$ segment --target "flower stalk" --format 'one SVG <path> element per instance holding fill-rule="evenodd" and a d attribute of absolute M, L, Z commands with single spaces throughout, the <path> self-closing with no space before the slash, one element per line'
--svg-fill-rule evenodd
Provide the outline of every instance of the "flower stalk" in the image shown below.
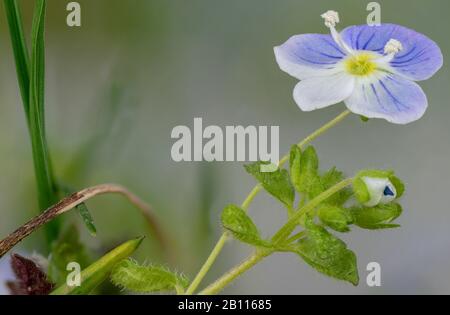
<path fill-rule="evenodd" d="M 257 251 L 248 258 L 225 274 L 225 275 L 220 278 L 205 289 L 200 292 L 199 295 L 211 295 L 219 293 L 224 288 L 232 282 L 241 275 L 250 269 L 254 266 L 272 253 L 271 251 Z"/>

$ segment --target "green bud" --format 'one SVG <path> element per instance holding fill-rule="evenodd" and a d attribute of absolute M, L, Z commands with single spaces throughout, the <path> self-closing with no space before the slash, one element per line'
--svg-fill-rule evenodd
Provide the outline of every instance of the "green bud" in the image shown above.
<path fill-rule="evenodd" d="M 353 185 L 354 192 L 357 199 L 360 203 L 368 207 L 373 207 L 382 204 L 387 204 L 397 199 L 402 196 L 405 190 L 404 186 L 400 179 L 396 177 L 392 171 L 370 170 L 365 170 L 360 172 L 359 172 L 355 178 Z"/>

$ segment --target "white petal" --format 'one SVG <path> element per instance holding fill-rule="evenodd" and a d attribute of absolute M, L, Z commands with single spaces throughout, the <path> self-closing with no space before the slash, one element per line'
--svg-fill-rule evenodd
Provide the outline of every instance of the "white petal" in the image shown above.
<path fill-rule="evenodd" d="M 389 182 L 390 181 L 386 178 L 381 178 L 363 177 L 362 179 L 366 185 L 367 188 L 369 192 L 370 198 L 370 200 L 364 204 L 365 206 L 369 207 L 373 207 L 379 204 L 381 201 L 383 197 L 383 192 L 386 186 Z"/>
<path fill-rule="evenodd" d="M 355 84 L 355 79 L 345 73 L 338 73 L 329 76 L 308 78 L 298 83 L 294 90 L 294 99 L 298 106 L 304 111 L 310 111 L 322 108 L 339 103 L 345 100 L 353 93 Z"/>

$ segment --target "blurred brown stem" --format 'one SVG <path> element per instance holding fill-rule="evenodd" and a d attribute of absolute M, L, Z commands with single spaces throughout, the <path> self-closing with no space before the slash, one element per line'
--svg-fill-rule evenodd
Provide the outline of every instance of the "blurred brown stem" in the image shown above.
<path fill-rule="evenodd" d="M 68 197 L 63 199 L 19 228 L 4 239 L 0 241 L 0 258 L 2 257 L 17 244 L 36 230 L 60 215 L 71 210 L 80 204 L 96 196 L 106 194 L 120 194 L 127 198 L 130 202 L 140 210 L 151 228 L 156 238 L 165 252 L 167 249 L 167 240 L 149 205 L 122 186 L 114 184 L 104 184 L 84 189 L 78 192 L 74 193 Z"/>

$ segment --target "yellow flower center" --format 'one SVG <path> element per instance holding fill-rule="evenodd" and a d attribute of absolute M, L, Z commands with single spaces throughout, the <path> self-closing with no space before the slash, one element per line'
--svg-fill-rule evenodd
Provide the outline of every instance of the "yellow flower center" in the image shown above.
<path fill-rule="evenodd" d="M 376 70 L 377 66 L 374 61 L 375 57 L 371 54 L 367 53 L 362 53 L 348 58 L 345 62 L 346 69 L 350 74 L 358 76 L 366 76 L 372 74 Z"/>

